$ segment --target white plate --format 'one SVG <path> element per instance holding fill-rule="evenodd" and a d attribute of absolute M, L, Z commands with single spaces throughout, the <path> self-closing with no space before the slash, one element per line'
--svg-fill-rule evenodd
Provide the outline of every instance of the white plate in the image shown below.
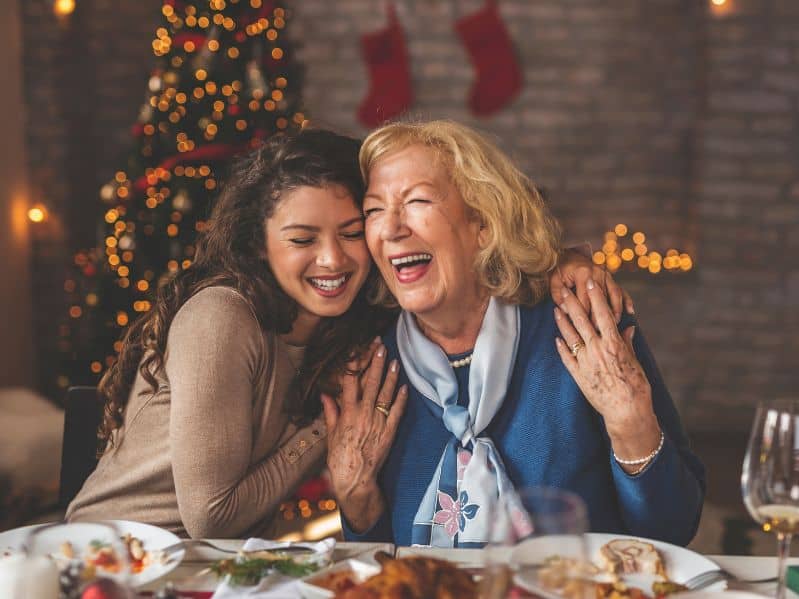
<path fill-rule="evenodd" d="M 587 533 L 585 537 L 589 559 L 596 564 L 600 564 L 599 557 L 601 547 L 612 540 L 624 538 L 635 539 L 652 544 L 660 553 L 668 579 L 681 584 L 697 574 L 720 568 L 715 562 L 697 553 L 681 547 L 660 541 L 623 535 L 600 533 Z M 545 537 L 539 537 L 524 542 L 513 551 L 523 551 L 525 559 L 533 563 L 540 563 L 548 557 L 557 554 L 567 557 L 574 557 L 561 552 Z M 624 582 L 630 586 L 638 588 L 650 596 L 652 583 L 659 578 L 654 575 L 635 574 L 623 576 Z M 534 582 L 521 575 L 517 575 L 516 580 L 518 585 L 529 590 L 531 586 L 540 591 Z M 720 581 L 704 589 L 709 592 L 726 589 L 726 581 Z"/>
<path fill-rule="evenodd" d="M 145 551 L 157 551 L 182 540 L 167 530 L 151 525 L 127 520 L 111 520 L 122 536 L 128 533 L 142 540 Z M 47 538 L 47 544 L 53 547 L 52 552 L 60 552 L 60 544 L 66 541 L 70 542 L 79 552 L 98 536 L 87 523 L 65 524 L 65 526 L 53 530 L 57 533 L 57 538 Z M 159 578 L 176 568 L 186 554 L 184 549 L 172 554 L 169 561 L 165 564 L 153 563 L 140 572 L 130 576 L 131 584 L 135 587 L 142 586 Z M 0 556 L 9 553 L 17 553 L 23 551 L 25 542 L 32 531 L 42 525 L 31 525 L 10 530 L 0 533 Z"/>

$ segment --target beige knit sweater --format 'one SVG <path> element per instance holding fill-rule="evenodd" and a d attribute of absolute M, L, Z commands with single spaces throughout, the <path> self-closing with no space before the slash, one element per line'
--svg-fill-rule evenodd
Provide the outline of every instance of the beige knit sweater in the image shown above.
<path fill-rule="evenodd" d="M 159 388 L 154 392 L 139 374 L 135 380 L 120 429 L 115 432 L 114 441 L 67 510 L 67 520 L 126 519 L 158 525 L 183 536 L 220 538 L 256 536 L 269 537 L 276 509 L 295 487 L 323 463 L 326 432 L 322 416 L 301 430 L 289 421 L 283 405 L 288 386 L 302 359 L 304 348 L 288 346 L 276 334 L 263 334 L 249 306 L 236 291 L 222 286 L 202 289 L 179 309 L 169 330 L 164 367 L 157 375 Z"/>

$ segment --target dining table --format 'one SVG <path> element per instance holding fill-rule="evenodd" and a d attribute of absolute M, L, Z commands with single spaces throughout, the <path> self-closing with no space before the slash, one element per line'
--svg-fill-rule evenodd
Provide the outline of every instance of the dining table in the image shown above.
<path fill-rule="evenodd" d="M 197 599 L 209 599 L 218 583 L 216 577 L 208 571 L 209 566 L 217 560 L 231 557 L 231 553 L 224 553 L 203 545 L 188 543 L 184 558 L 176 568 L 162 577 L 138 589 L 142 598 L 150 596 L 170 582 L 182 597 Z M 743 580 L 770 577 L 776 572 L 776 556 L 706 555 L 714 562 L 737 578 Z M 348 559 L 358 559 L 366 561 L 374 561 L 375 552 L 381 551 L 400 557 L 416 554 L 425 555 L 425 548 L 397 547 L 388 543 L 372 543 L 338 542 L 332 556 L 333 563 Z M 480 550 L 470 549 L 449 549 L 446 558 L 468 566 L 481 566 Z M 773 597 L 776 589 L 776 583 L 747 584 L 742 582 L 733 581 L 728 584 L 729 590 L 743 590 Z M 239 551 L 246 541 L 242 539 L 203 539 L 219 548 L 230 551 Z M 788 560 L 788 565 L 799 565 L 799 556 Z M 799 595 L 789 590 L 787 596 L 793 599 L 799 599 Z"/>

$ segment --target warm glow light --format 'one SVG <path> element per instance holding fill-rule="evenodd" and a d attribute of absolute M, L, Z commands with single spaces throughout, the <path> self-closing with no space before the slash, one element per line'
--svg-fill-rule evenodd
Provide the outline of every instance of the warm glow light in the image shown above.
<path fill-rule="evenodd" d="M 621 256 L 624 261 L 630 261 L 634 258 L 634 254 L 633 250 L 629 248 L 624 248 L 621 253 Z"/>
<path fill-rule="evenodd" d="M 54 5 L 54 11 L 57 16 L 65 16 L 69 15 L 74 12 L 75 8 L 75 0 L 55 0 Z"/>
<path fill-rule="evenodd" d="M 717 6 L 723 6 L 726 2 L 728 0 L 711 0 L 712 3 Z"/>
<path fill-rule="evenodd" d="M 28 218 L 31 222 L 37 223 L 41 223 L 47 219 L 48 213 L 45 207 L 40 204 L 36 204 L 28 210 L 27 214 Z"/>

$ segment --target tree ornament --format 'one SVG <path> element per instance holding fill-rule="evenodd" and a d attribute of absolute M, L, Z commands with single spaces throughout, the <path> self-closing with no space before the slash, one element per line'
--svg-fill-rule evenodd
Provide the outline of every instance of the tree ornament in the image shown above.
<path fill-rule="evenodd" d="M 101 187 L 100 194 L 102 200 L 106 202 L 111 202 L 115 200 L 116 193 L 116 186 L 112 183 L 107 183 Z"/>
<path fill-rule="evenodd" d="M 358 119 L 369 128 L 374 127 L 400 114 L 411 106 L 413 99 L 409 61 L 403 31 L 392 2 L 388 7 L 388 23 L 385 29 L 362 35 L 361 40 L 361 53 L 369 71 L 370 83 L 367 95 L 358 108 Z"/>
<path fill-rule="evenodd" d="M 136 245 L 135 243 L 135 239 L 131 234 L 126 234 L 119 239 L 118 245 L 119 249 L 123 250 L 123 251 L 135 249 Z"/>
<path fill-rule="evenodd" d="M 173 208 L 178 211 L 184 213 L 190 211 L 192 207 L 191 201 L 188 195 L 184 189 L 180 189 L 173 199 Z"/>
<path fill-rule="evenodd" d="M 485 6 L 473 14 L 460 18 L 455 25 L 455 29 L 466 47 L 471 61 L 476 71 L 476 78 L 470 91 L 469 104 L 471 111 L 478 116 L 488 116 L 506 106 L 522 88 L 522 74 L 514 52 L 511 39 L 498 11 L 496 0 L 488 0 Z"/>
<path fill-rule="evenodd" d="M 155 74 L 150 77 L 148 82 L 148 86 L 149 90 L 153 93 L 158 93 L 162 88 L 162 79 L 159 74 Z"/>
<path fill-rule="evenodd" d="M 267 84 L 260 68 L 257 60 L 248 61 L 246 72 L 246 81 L 252 95 L 258 95 L 254 92 L 259 92 L 264 93 L 267 89 Z"/>

